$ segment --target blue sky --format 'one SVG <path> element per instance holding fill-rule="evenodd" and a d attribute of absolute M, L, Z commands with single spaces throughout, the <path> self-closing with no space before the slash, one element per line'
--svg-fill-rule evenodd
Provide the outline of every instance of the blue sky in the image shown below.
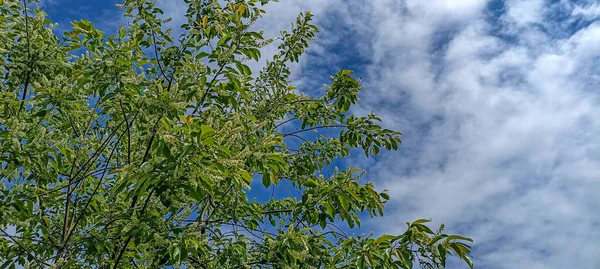
<path fill-rule="evenodd" d="M 342 163 L 367 169 L 367 181 L 374 182 L 379 189 L 389 189 L 392 196 L 384 218 L 364 222 L 365 228 L 382 233 L 402 233 L 404 222 L 424 217 L 445 222 L 450 232 L 464 234 L 476 240 L 473 256 L 477 268 L 600 268 L 600 194 L 600 91 L 600 3 L 595 1 L 529 0 L 428 0 L 287 0 L 267 7 L 268 14 L 260 25 L 271 37 L 286 28 L 300 11 L 310 10 L 322 31 L 309 51 L 293 69 L 296 84 L 305 92 L 320 91 L 323 83 L 339 68 L 355 69 L 367 87 L 355 112 L 361 114 L 374 110 L 383 118 L 386 126 L 404 132 L 403 144 L 398 152 L 385 152 L 375 159 L 367 159 L 358 153 Z M 43 0 L 42 5 L 52 19 L 67 27 L 69 21 L 85 17 L 107 31 L 112 31 L 123 21 L 112 0 Z M 181 0 L 159 0 L 159 4 L 176 25 L 185 7 Z M 262 55 L 274 54 L 276 48 L 266 48 Z"/>

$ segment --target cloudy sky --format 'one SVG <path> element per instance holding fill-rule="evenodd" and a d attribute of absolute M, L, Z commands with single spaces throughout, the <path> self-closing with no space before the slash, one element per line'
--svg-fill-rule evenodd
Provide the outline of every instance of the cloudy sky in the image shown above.
<path fill-rule="evenodd" d="M 369 0 L 283 0 L 268 7 L 268 14 L 260 26 L 273 36 L 290 25 L 298 12 L 309 10 L 315 14 L 315 20 L 321 31 L 309 52 L 294 69 L 294 75 L 301 91 L 321 91 L 329 76 L 341 68 L 355 69 L 367 87 L 355 112 L 364 113 L 373 110 L 383 118 L 386 126 L 404 132 L 403 144 L 398 152 L 386 152 L 374 159 L 367 159 L 358 154 L 346 160 L 346 164 L 367 169 L 367 179 L 381 189 L 389 189 L 392 196 L 384 217 L 366 222 L 366 228 L 381 233 L 404 232 L 403 222 L 421 218 L 431 218 L 438 224 L 444 221 L 449 232 L 467 235 L 475 239 L 473 256 L 477 268 L 600 268 L 600 39 L 600 3 L 592 1 L 530 0 Z M 52 19 L 67 27 L 70 20 L 88 17 L 107 31 L 114 31 L 121 20 L 114 0 L 43 0 L 42 4 Z M 158 2 L 167 14 L 178 18 L 185 8 L 181 0 L 163 0 Z M 451 268 L 464 268 L 452 263 Z"/>

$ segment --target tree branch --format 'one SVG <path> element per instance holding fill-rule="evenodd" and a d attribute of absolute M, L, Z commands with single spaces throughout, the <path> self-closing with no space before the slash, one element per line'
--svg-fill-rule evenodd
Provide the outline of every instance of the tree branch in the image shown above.
<path fill-rule="evenodd" d="M 167 81 L 171 82 L 171 78 L 170 80 L 166 75 L 164 70 L 161 64 L 161 58 L 158 53 L 157 47 L 155 34 L 153 30 L 154 29 L 150 29 L 152 37 L 153 45 L 154 50 L 156 59 L 157 59 L 157 63 L 161 72 L 161 74 Z"/>
<path fill-rule="evenodd" d="M 117 131 L 126 120 L 125 118 L 112 132 L 109 136 L 86 162 L 81 169 L 79 169 L 77 173 L 73 176 L 69 178 L 68 183 L 68 190 L 66 194 L 67 196 L 65 202 L 64 219 L 62 235 L 63 234 L 62 242 L 66 238 L 67 234 L 67 230 L 69 225 L 68 221 L 69 215 L 69 209 L 70 205 L 71 195 L 73 191 L 72 184 L 73 180 L 83 171 L 87 172 L 91 168 L 93 160 L 97 159 L 102 151 L 104 150 L 108 143 L 116 133 Z M 75 166 L 75 161 L 70 171 L 73 171 Z M 58 250 L 58 254 L 62 254 L 62 248 Z M 86 168 L 84 167 L 89 166 Z"/>
<path fill-rule="evenodd" d="M 127 146 L 128 146 L 127 155 L 127 163 L 128 165 L 131 164 L 131 139 L 130 126 L 129 122 L 126 122 L 128 143 Z M 120 98 L 119 101 L 124 120 L 125 119 L 127 118 L 126 115 L 123 105 L 122 101 Z"/>
<path fill-rule="evenodd" d="M 21 99 L 21 102 L 17 114 L 18 116 L 23 109 L 24 109 L 24 105 L 28 89 L 30 82 L 32 65 L 31 67 L 31 62 L 30 42 L 29 31 L 29 18 L 27 14 L 27 5 L 26 0 L 22 1 L 24 9 L 23 12 L 25 19 L 26 36 L 27 48 L 27 65 L 28 69 L 26 71 L 26 75 L 23 92 Z"/>
<path fill-rule="evenodd" d="M 311 141 L 309 141 L 302 137 L 298 135 L 294 134 L 289 134 L 286 136 L 290 136 L 298 138 L 304 141 L 305 142 L 309 143 Z"/>
<path fill-rule="evenodd" d="M 196 114 L 201 107 L 202 105 L 205 101 L 210 89 L 214 87 L 214 85 L 213 85 L 217 78 L 220 74 L 224 68 L 227 64 L 226 62 L 225 62 L 221 64 L 219 69 L 213 78 L 210 82 L 208 87 L 206 89 L 200 101 L 201 102 L 198 102 L 196 107 L 191 114 Z"/>
<path fill-rule="evenodd" d="M 113 269 L 116 269 L 123 255 L 126 250 L 128 244 L 129 244 L 133 237 L 133 235 L 129 235 L 124 244 L 117 257 L 113 266 Z M 143 214 L 148 205 L 149 201 L 154 193 L 154 191 L 156 190 L 152 189 L 145 201 L 144 205 L 141 211 L 140 210 L 140 215 Z"/>
<path fill-rule="evenodd" d="M 275 128 L 281 127 L 280 126 L 292 121 L 297 119 L 298 118 L 294 117 L 292 118 L 291 118 L 280 123 L 275 126 Z"/>
<path fill-rule="evenodd" d="M 34 261 L 38 264 L 39 268 L 43 268 L 43 265 L 47 266 L 51 266 L 50 265 L 44 262 L 35 256 L 26 248 L 20 243 L 16 240 L 15 240 L 13 236 L 10 235 L 2 229 L 0 229 L 0 233 L 1 232 L 24 251 L 27 255 L 34 259 Z"/>
<path fill-rule="evenodd" d="M 284 134 L 282 134 L 283 137 L 288 136 L 304 132 L 312 130 L 315 130 L 325 128 L 345 128 L 348 126 L 344 125 L 327 125 L 323 126 L 318 126 L 300 130 L 295 131 L 290 133 Z"/>
<path fill-rule="evenodd" d="M 209 92 L 214 86 L 213 84 L 224 68 L 224 67 L 229 63 L 225 61 L 220 65 L 219 69 L 209 84 L 209 87 L 206 88 L 205 92 L 200 101 L 197 105 L 196 107 L 191 114 L 193 115 L 193 114 L 197 113 L 205 101 L 207 96 Z M 237 37 L 235 41 L 235 48 L 232 54 L 233 55 L 237 51 L 239 43 L 246 30 L 249 29 L 249 25 L 246 29 L 242 30 L 242 31 Z"/>
<path fill-rule="evenodd" d="M 64 241 L 63 240 L 62 245 L 63 249 L 68 243 L 76 227 L 83 216 L 86 210 L 91 202 L 98 191 L 100 187 L 108 169 L 110 162 L 115 151 L 125 132 L 123 132 L 119 137 L 115 143 L 111 152 L 107 160 L 107 163 L 101 176 L 98 183 L 93 191 L 85 205 L 74 222 L 72 227 L 69 230 L 68 235 Z"/>

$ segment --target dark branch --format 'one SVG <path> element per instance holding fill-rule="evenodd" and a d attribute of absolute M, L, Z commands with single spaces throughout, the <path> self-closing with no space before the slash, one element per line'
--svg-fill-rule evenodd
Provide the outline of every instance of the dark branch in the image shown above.
<path fill-rule="evenodd" d="M 327 128 L 345 128 L 348 126 L 344 125 L 326 125 L 324 126 L 318 126 L 300 130 L 295 131 L 290 133 L 282 134 L 282 136 L 289 136 L 300 133 L 308 131 L 320 129 Z"/>
<path fill-rule="evenodd" d="M 23 9 L 23 14 L 25 18 L 25 24 L 27 48 L 27 64 L 28 68 L 26 71 L 26 75 L 23 92 L 19 109 L 17 113 L 18 116 L 23 109 L 24 109 L 24 105 L 31 77 L 31 55 L 30 48 L 29 25 L 29 18 L 27 12 L 27 5 L 26 0 L 22 0 L 24 11 Z"/>
<path fill-rule="evenodd" d="M 117 140 L 111 151 L 107 160 L 107 164 L 105 165 L 104 170 L 97 184 L 85 205 L 79 214 L 79 215 L 75 221 L 73 222 L 73 226 L 69 230 L 68 234 L 65 240 L 63 241 L 62 245 L 63 249 L 67 244 L 71 237 L 74 231 L 89 205 L 98 191 L 106 174 L 107 171 L 110 164 L 110 161 L 118 145 L 124 134 L 125 133 L 122 133 Z"/>
<path fill-rule="evenodd" d="M 29 256 L 34 259 L 34 260 L 38 265 L 41 268 L 43 268 L 43 265 L 47 266 L 51 266 L 50 265 L 44 262 L 35 256 L 26 248 L 12 236 L 10 235 L 2 229 L 0 229 L 0 231 L 20 248 Z"/>
<path fill-rule="evenodd" d="M 280 126 L 292 121 L 297 119 L 298 118 L 294 117 L 292 118 L 291 118 L 280 123 L 275 126 L 275 128 L 281 127 Z"/>
<path fill-rule="evenodd" d="M 128 165 L 131 164 L 131 139 L 130 126 L 129 122 L 126 121 L 127 133 L 128 142 L 127 147 L 128 145 L 127 156 L 127 163 Z M 124 119 L 127 119 L 126 115 L 121 98 L 119 101 L 121 109 L 123 116 Z"/>

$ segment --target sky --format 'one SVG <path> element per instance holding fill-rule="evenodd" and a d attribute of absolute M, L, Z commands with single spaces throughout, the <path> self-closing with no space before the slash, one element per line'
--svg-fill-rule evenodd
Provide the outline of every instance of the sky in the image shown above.
<path fill-rule="evenodd" d="M 406 227 L 403 223 L 420 218 L 432 218 L 435 224 L 445 223 L 448 232 L 469 236 L 475 240 L 473 258 L 477 268 L 600 268 L 600 150 L 600 2 L 550 0 L 371 0 L 284 0 L 269 5 L 264 19 L 259 25 L 270 37 L 287 28 L 299 12 L 311 10 L 321 31 L 304 57 L 292 68 L 296 86 L 305 93 L 321 92 L 330 75 L 342 68 L 353 69 L 366 86 L 355 113 L 364 114 L 373 110 L 383 119 L 385 127 L 404 132 L 403 143 L 398 152 L 383 152 L 375 158 L 368 159 L 358 153 L 344 160 L 342 164 L 367 169 L 366 181 L 373 182 L 379 190 L 388 189 L 392 197 L 382 218 L 363 221 L 363 228 L 381 233 L 402 233 Z M 58 29 L 68 29 L 70 21 L 86 17 L 106 31 L 114 31 L 123 22 L 120 11 L 115 8 L 116 0 L 42 0 L 42 8 L 60 25 Z M 159 4 L 176 26 L 185 9 L 183 0 L 158 0 Z M 263 55 L 272 55 L 275 51 L 273 47 L 264 49 Z M 464 268 L 463 264 L 452 263 L 448 268 Z"/>

